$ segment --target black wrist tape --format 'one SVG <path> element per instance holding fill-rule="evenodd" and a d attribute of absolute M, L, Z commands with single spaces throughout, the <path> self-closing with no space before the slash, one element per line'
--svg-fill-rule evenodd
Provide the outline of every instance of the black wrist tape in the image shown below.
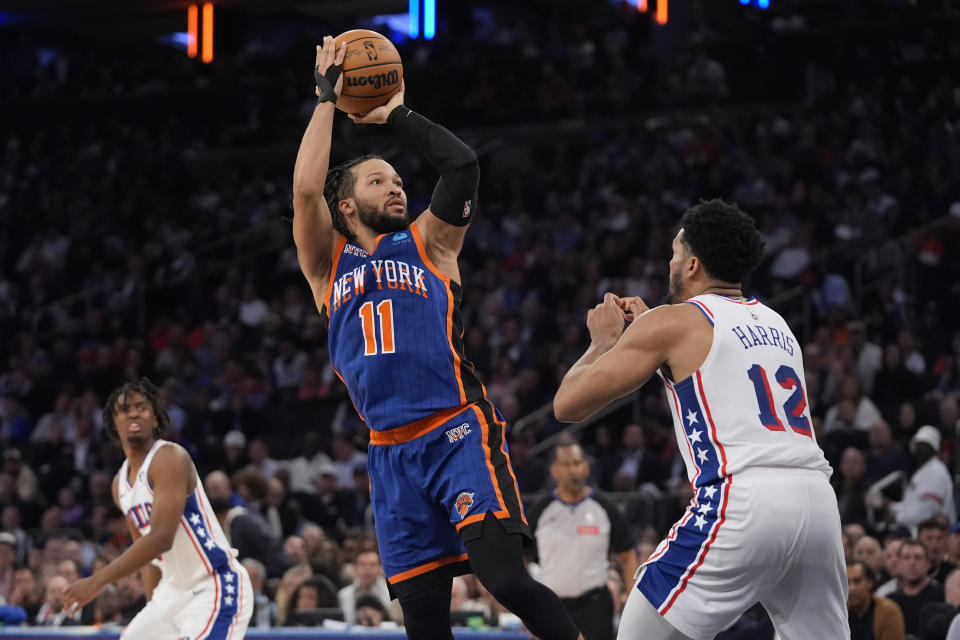
<path fill-rule="evenodd" d="M 314 74 L 316 85 L 319 91 L 318 103 L 329 102 L 336 104 L 337 96 L 335 90 L 336 85 L 343 68 L 343 64 L 339 65 L 331 65 L 325 74 L 320 74 L 319 67 L 315 67 Z"/>

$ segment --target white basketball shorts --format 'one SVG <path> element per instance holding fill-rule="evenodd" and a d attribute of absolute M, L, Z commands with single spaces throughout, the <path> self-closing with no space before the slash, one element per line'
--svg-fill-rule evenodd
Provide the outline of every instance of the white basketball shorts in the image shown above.
<path fill-rule="evenodd" d="M 189 588 L 176 587 L 162 579 L 155 589 L 152 598 L 123 631 L 120 640 L 243 640 L 253 609 L 253 591 L 249 576 L 244 568 L 235 561 Z"/>
<path fill-rule="evenodd" d="M 745 471 L 714 484 L 698 488 L 689 508 L 643 566 L 627 602 L 618 636 L 619 640 L 657 638 L 637 623 L 644 617 L 640 610 L 657 611 L 672 627 L 695 640 L 708 640 L 737 620 L 742 613 L 759 601 L 768 611 L 781 640 L 837 639 L 849 638 L 845 560 L 841 540 L 841 529 L 836 497 L 823 472 L 799 469 L 762 468 Z M 645 598 L 653 608 L 638 606 L 637 598 Z"/>

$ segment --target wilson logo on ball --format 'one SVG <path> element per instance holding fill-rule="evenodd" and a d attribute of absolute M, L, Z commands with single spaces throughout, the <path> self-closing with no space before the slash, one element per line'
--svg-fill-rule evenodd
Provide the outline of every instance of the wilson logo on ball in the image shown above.
<path fill-rule="evenodd" d="M 347 87 L 360 87 L 369 86 L 375 89 L 379 89 L 384 86 L 391 86 L 397 84 L 400 80 L 398 71 L 389 71 L 391 72 L 364 75 L 358 76 L 346 76 L 345 80 Z"/>

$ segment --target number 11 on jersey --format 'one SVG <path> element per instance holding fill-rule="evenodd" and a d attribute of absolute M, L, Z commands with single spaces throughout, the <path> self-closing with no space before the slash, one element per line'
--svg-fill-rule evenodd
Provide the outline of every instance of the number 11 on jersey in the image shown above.
<path fill-rule="evenodd" d="M 393 323 L 392 301 L 387 299 L 380 302 L 376 307 L 376 314 L 379 319 L 381 349 L 378 352 L 378 347 L 374 321 L 374 303 L 370 300 L 361 306 L 359 313 L 361 319 L 365 345 L 364 356 L 371 356 L 379 353 L 386 354 L 395 353 Z"/>

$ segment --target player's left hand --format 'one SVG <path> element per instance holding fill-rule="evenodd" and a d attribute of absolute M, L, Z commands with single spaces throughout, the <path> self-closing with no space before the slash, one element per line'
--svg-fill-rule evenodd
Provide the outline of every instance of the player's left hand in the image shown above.
<path fill-rule="evenodd" d="M 365 114 L 348 114 L 350 119 L 359 124 L 385 124 L 389 115 L 396 107 L 402 105 L 404 100 L 405 86 L 402 80 L 397 93 L 391 98 L 387 104 L 376 108 Z"/>
<path fill-rule="evenodd" d="M 619 299 L 615 294 L 607 292 L 604 296 L 604 301 L 588 312 L 587 317 L 587 325 L 590 335 L 592 344 L 606 348 L 612 347 L 618 341 L 624 330 L 625 313 L 618 303 Z"/>
<path fill-rule="evenodd" d="M 649 310 L 649 306 L 638 296 L 631 296 L 627 297 L 616 297 L 616 304 L 622 309 L 627 320 L 631 322 L 644 313 Z"/>
<path fill-rule="evenodd" d="M 102 587 L 93 577 L 79 579 L 69 585 L 64 592 L 64 609 L 70 612 L 71 615 L 83 607 L 97 596 Z"/>

